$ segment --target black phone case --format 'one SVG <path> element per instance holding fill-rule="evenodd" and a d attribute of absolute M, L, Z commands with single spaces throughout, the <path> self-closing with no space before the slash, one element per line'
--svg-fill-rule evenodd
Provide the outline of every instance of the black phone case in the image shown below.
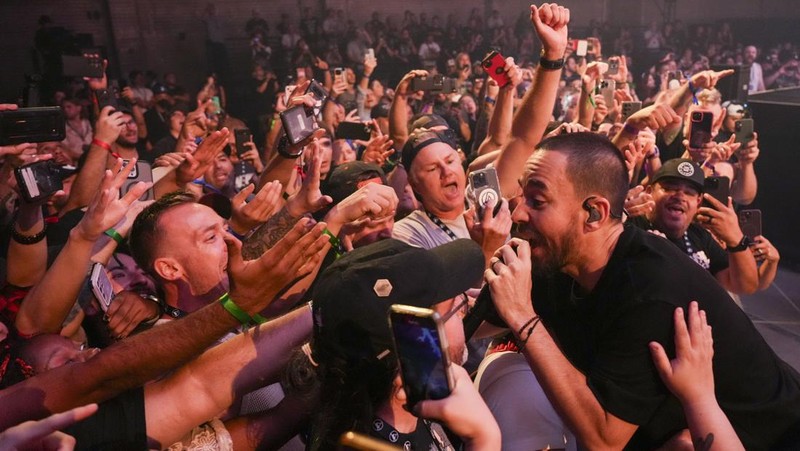
<path fill-rule="evenodd" d="M 747 118 L 735 121 L 735 142 L 741 143 L 742 147 L 746 145 L 754 138 L 754 124 L 752 119 Z"/>
<path fill-rule="evenodd" d="M 704 182 L 704 193 L 709 194 L 723 204 L 727 206 L 730 189 L 730 179 L 724 175 L 719 177 L 707 177 Z M 704 199 L 701 205 L 710 208 L 714 207 Z"/>
<path fill-rule="evenodd" d="M 337 139 L 345 139 L 369 141 L 371 137 L 370 129 L 368 125 L 360 122 L 340 122 L 336 130 L 336 135 Z"/>
<path fill-rule="evenodd" d="M 31 108 L 22 108 L 12 111 L 0 111 L 0 146 L 13 145 L 23 143 L 33 143 L 57 141 L 62 141 L 66 136 L 66 119 L 60 107 L 33 107 Z"/>
<path fill-rule="evenodd" d="M 308 110 L 304 105 L 299 105 L 283 111 L 280 115 L 283 126 L 290 143 L 294 145 L 299 143 L 311 135 L 318 127 L 312 111 Z"/>
<path fill-rule="evenodd" d="M 20 167 L 15 169 L 15 176 L 20 193 L 25 200 L 30 203 L 38 201 L 51 195 L 59 190 L 63 189 L 63 182 L 61 177 L 53 171 L 54 163 L 51 161 L 42 161 Z"/>
<path fill-rule="evenodd" d="M 703 145 L 711 141 L 711 132 L 713 116 L 710 112 L 702 111 L 704 112 L 693 112 L 692 116 L 699 113 L 701 114 L 701 118 L 695 121 L 694 117 L 690 118 L 691 121 L 689 143 L 689 147 L 693 149 L 698 149 L 703 147 Z"/>
<path fill-rule="evenodd" d="M 234 132 L 236 151 L 239 158 L 243 154 L 248 150 L 245 144 L 251 140 L 251 133 L 249 129 L 244 128 L 242 129 L 235 129 Z"/>
<path fill-rule="evenodd" d="M 762 235 L 762 214 L 760 209 L 750 209 L 748 210 L 742 210 L 738 212 L 738 219 L 740 228 L 743 234 L 752 239 L 758 236 Z"/>

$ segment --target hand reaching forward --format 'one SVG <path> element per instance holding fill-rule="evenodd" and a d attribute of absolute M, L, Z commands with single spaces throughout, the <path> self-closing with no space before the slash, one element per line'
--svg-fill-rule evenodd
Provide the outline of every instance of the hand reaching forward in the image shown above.
<path fill-rule="evenodd" d="M 85 214 L 73 230 L 81 237 L 88 241 L 95 241 L 107 230 L 119 222 L 127 213 L 135 201 L 141 197 L 152 184 L 148 182 L 138 182 L 120 199 L 119 194 L 121 186 L 126 182 L 128 175 L 136 165 L 136 159 L 130 160 L 129 164 L 123 166 L 123 161 L 118 159 L 112 170 L 106 170 L 98 190 L 89 205 Z"/>
<path fill-rule="evenodd" d="M 313 221 L 304 217 L 279 241 L 257 259 L 244 261 L 241 254 L 242 243 L 230 234 L 225 234 L 225 240 L 228 247 L 228 271 L 230 279 L 230 295 L 234 302 L 250 314 L 257 313 L 269 305 L 273 299 L 299 279 L 311 273 L 320 263 L 325 251 L 330 245 L 327 235 L 322 234 L 327 224 L 321 222 L 313 226 Z"/>
<path fill-rule="evenodd" d="M 712 363 L 713 353 L 713 347 L 712 328 L 708 324 L 705 311 L 700 311 L 697 302 L 693 301 L 689 304 L 688 321 L 684 320 L 684 310 L 679 307 L 674 311 L 675 345 L 675 358 L 670 360 L 661 344 L 654 342 L 649 343 L 650 349 L 654 363 L 663 381 L 682 403 L 689 401 L 695 401 L 710 396 L 714 397 L 714 379 Z"/>

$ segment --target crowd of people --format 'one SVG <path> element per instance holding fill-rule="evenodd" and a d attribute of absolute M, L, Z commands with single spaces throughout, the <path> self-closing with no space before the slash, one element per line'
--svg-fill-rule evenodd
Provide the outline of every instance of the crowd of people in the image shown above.
<path fill-rule="evenodd" d="M 586 56 L 570 41 L 570 10 L 551 2 L 522 11 L 516 24 L 505 24 L 498 11 L 484 17 L 474 10 L 465 26 L 407 12 L 401 25 L 375 14 L 364 26 L 352 26 L 331 10 L 322 21 L 306 9 L 298 27 L 284 18 L 278 26 L 282 49 L 270 49 L 268 23 L 255 15 L 248 23 L 254 62 L 246 97 L 225 89 L 226 70 L 210 75 L 196 92 L 181 86 L 173 73 L 156 82 L 151 74 L 134 70 L 121 91 L 106 76 L 69 81 L 46 102 L 61 106 L 66 124 L 64 140 L 0 146 L 4 273 L 0 306 L 0 448 L 225 450 L 240 449 L 335 449 L 341 442 L 355 449 L 508 450 L 553 449 L 795 449 L 800 443 L 800 375 L 775 354 L 738 305 L 738 296 L 768 288 L 776 276 L 781 254 L 762 233 L 739 223 L 757 194 L 758 132 L 742 133 L 739 125 L 750 116 L 746 105 L 725 98 L 715 86 L 734 71 L 708 68 L 716 59 L 753 62 L 758 53 L 749 46 L 738 48 L 728 26 L 687 37 L 678 27 L 650 27 L 641 38 L 592 29 Z M 416 307 L 435 322 L 448 394 L 440 399 L 418 399 L 387 319 L 395 305 Z M 22 170 L 45 164 L 59 189 L 32 197 Z M 672 52 L 656 58 L 647 83 L 637 84 L 633 47 Z M 501 54 L 488 71 L 482 60 L 491 47 Z M 697 134 L 695 116 L 706 117 L 711 131 Z M 209 36 L 208 52 L 225 53 L 217 37 Z M 204 13 L 211 29 L 220 26 L 211 6 Z M 764 87 L 775 82 L 763 64 Z"/>

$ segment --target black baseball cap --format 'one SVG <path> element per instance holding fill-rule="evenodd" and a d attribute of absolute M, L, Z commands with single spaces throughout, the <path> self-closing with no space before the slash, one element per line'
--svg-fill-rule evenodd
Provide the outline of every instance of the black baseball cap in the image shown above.
<path fill-rule="evenodd" d="M 402 166 L 410 173 L 413 161 L 422 149 L 429 145 L 437 142 L 441 142 L 449 145 L 454 149 L 458 148 L 454 132 L 448 128 L 445 130 L 432 130 L 424 128 L 420 128 L 413 131 L 409 136 L 402 150 L 401 157 Z"/>
<path fill-rule="evenodd" d="M 659 169 L 652 178 L 651 183 L 655 183 L 662 179 L 668 178 L 682 180 L 689 182 L 697 189 L 699 193 L 703 193 L 705 176 L 701 167 L 689 159 L 678 158 L 666 161 Z"/>
<path fill-rule="evenodd" d="M 394 239 L 387 239 L 353 250 L 330 265 L 317 279 L 313 292 L 313 315 L 314 325 L 313 356 L 317 362 L 326 362 L 330 359 L 343 359 L 349 363 L 382 358 L 392 349 L 392 337 L 387 318 L 392 304 L 402 304 L 428 308 L 437 303 L 454 297 L 480 282 L 484 269 L 484 259 L 480 246 L 472 240 L 460 239 L 429 250 L 414 247 Z"/>
<path fill-rule="evenodd" d="M 371 109 L 371 119 L 382 118 L 389 118 L 390 108 L 388 104 L 384 102 L 380 102 Z"/>
<path fill-rule="evenodd" d="M 412 132 L 416 130 L 421 128 L 430 129 L 434 127 L 439 126 L 449 127 L 449 125 L 445 119 L 439 115 L 435 114 L 423 114 L 413 121 L 409 128 L 409 132 Z"/>
<path fill-rule="evenodd" d="M 377 165 L 360 161 L 351 161 L 338 166 L 329 175 L 324 194 L 331 196 L 333 205 L 337 204 L 358 190 L 365 184 L 371 181 L 375 181 L 381 184 L 388 185 L 384 171 Z"/>

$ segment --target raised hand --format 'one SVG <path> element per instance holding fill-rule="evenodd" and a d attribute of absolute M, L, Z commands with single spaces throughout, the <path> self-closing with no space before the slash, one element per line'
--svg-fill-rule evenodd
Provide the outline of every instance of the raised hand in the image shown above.
<path fill-rule="evenodd" d="M 95 126 L 95 131 L 94 138 L 106 143 L 110 144 L 115 142 L 119 136 L 124 126 L 123 112 L 116 111 L 110 106 L 106 106 L 101 111 Z"/>
<path fill-rule="evenodd" d="M 309 157 L 308 164 L 308 170 L 305 178 L 302 182 L 301 188 L 287 199 L 286 206 L 287 210 L 291 216 L 297 218 L 308 213 L 312 213 L 324 207 L 332 202 L 331 196 L 323 196 L 320 189 L 321 166 L 322 160 L 319 149 L 319 144 L 316 137 L 321 135 L 325 131 L 318 130 L 312 137 L 313 139 L 306 149 L 305 154 Z"/>
<path fill-rule="evenodd" d="M 471 237 L 476 242 L 481 245 L 486 255 L 491 255 L 506 242 L 511 230 L 512 224 L 511 214 L 507 200 L 501 199 L 501 204 L 496 216 L 492 214 L 496 205 L 496 200 L 492 200 L 485 205 L 484 210 L 479 222 L 475 222 L 478 214 L 474 206 L 464 212 L 464 218 Z"/>
<path fill-rule="evenodd" d="M 637 186 L 629 190 L 625 200 L 624 209 L 630 217 L 645 216 L 654 210 L 655 204 L 652 195 L 648 193 L 642 185 L 637 185 Z"/>
<path fill-rule="evenodd" d="M 738 222 L 738 217 L 732 205 L 732 198 L 728 197 L 727 206 L 709 194 L 705 193 L 702 198 L 712 206 L 710 207 L 700 207 L 698 210 L 697 219 L 702 227 L 724 242 L 729 247 L 734 247 L 739 244 L 744 234 L 742 232 Z"/>
<path fill-rule="evenodd" d="M 699 72 L 693 75 L 690 80 L 695 89 L 709 89 L 715 87 L 717 83 L 720 79 L 728 76 L 734 73 L 734 69 L 725 69 L 727 70 L 720 71 L 708 70 Z"/>
<path fill-rule="evenodd" d="M 390 156 L 396 152 L 392 147 L 394 143 L 387 134 L 383 136 L 377 136 L 372 138 L 367 144 L 366 148 L 363 153 L 361 160 L 368 163 L 373 163 L 379 166 L 383 166 L 389 156 Z"/>
<path fill-rule="evenodd" d="M 531 265 L 531 248 L 528 242 L 514 237 L 506 244 L 496 251 L 484 273 L 484 277 L 489 286 L 495 306 L 500 317 L 504 320 L 511 330 L 516 332 L 524 323 L 535 315 L 531 299 L 532 280 Z"/>
<path fill-rule="evenodd" d="M 241 156 L 240 154 L 240 159 L 249 163 L 256 169 L 256 173 L 260 174 L 264 169 L 264 165 L 261 159 L 257 148 L 254 142 L 250 141 L 243 144 L 247 149 Z"/>
<path fill-rule="evenodd" d="M 570 12 L 568 8 L 565 8 L 554 3 L 544 3 L 538 8 L 534 5 L 530 5 L 531 13 L 531 21 L 539 38 L 542 42 L 545 58 L 551 60 L 557 60 L 563 58 L 567 46 L 568 36 L 568 25 L 570 18 Z"/>
<path fill-rule="evenodd" d="M 390 217 L 393 217 L 396 211 L 398 200 L 396 193 L 392 187 L 376 183 L 370 183 L 363 186 L 333 207 L 326 217 L 326 220 L 332 224 L 342 225 L 355 221 L 368 218 L 374 220 L 379 220 Z"/>
<path fill-rule="evenodd" d="M 411 81 L 411 79 L 419 77 L 425 77 L 429 76 L 429 72 L 425 70 L 413 70 L 409 72 L 401 79 L 396 88 L 395 93 L 397 95 L 405 96 L 409 94 L 409 88 Z"/>
<path fill-rule="evenodd" d="M 705 311 L 699 310 L 698 303 L 694 301 L 689 304 L 688 321 L 684 320 L 684 310 L 679 307 L 674 311 L 675 345 L 675 358 L 670 360 L 661 344 L 652 341 L 649 345 L 654 363 L 664 383 L 670 390 L 682 403 L 693 402 L 710 397 L 714 397 L 714 377 L 712 363 L 713 353 L 713 345 L 712 328 L 708 324 Z"/>
<path fill-rule="evenodd" d="M 130 160 L 128 164 L 123 167 L 123 161 L 118 158 L 112 170 L 106 170 L 98 190 L 89 205 L 85 214 L 79 223 L 75 226 L 74 231 L 82 238 L 88 241 L 95 241 L 107 230 L 119 222 L 126 214 L 133 203 L 145 193 L 153 184 L 148 182 L 138 182 L 120 199 L 119 192 L 121 187 L 127 180 L 129 174 L 136 165 L 136 159 Z"/>
<path fill-rule="evenodd" d="M 771 261 L 777 263 L 780 259 L 779 251 L 771 243 L 771 242 L 764 237 L 760 235 L 753 238 L 753 244 L 750 249 L 758 263 L 765 261 Z"/>
<path fill-rule="evenodd" d="M 159 306 L 155 303 L 149 300 L 143 298 L 138 294 L 127 290 L 123 290 L 115 295 L 106 313 L 108 321 L 107 325 L 112 335 L 118 339 L 126 338 L 137 327 L 143 322 L 154 319 L 160 312 Z"/>
<path fill-rule="evenodd" d="M 251 314 L 257 313 L 267 307 L 276 296 L 296 281 L 312 272 L 321 262 L 324 252 L 330 245 L 327 235 L 322 234 L 327 224 L 319 223 L 314 226 L 309 218 L 303 218 L 278 242 L 257 259 L 244 261 L 241 254 L 241 242 L 230 234 L 225 235 L 229 258 L 228 271 L 231 286 L 230 293 L 231 299 L 244 310 Z"/>
<path fill-rule="evenodd" d="M 421 401 L 413 407 L 414 414 L 420 417 L 438 420 L 445 424 L 457 435 L 469 444 L 468 449 L 500 449 L 501 443 L 500 430 L 488 407 L 483 400 L 470 378 L 468 373 L 463 367 L 453 364 L 448 369 L 453 376 L 454 384 L 452 392 L 448 397 L 440 400 L 429 400 Z"/>
<path fill-rule="evenodd" d="M 265 222 L 279 210 L 281 202 L 282 184 L 276 181 L 266 183 L 251 201 L 247 203 L 246 198 L 253 193 L 255 187 L 252 183 L 235 195 L 231 202 L 232 210 L 232 215 L 229 224 L 232 229 L 238 234 L 243 235 L 259 225 Z"/>
<path fill-rule="evenodd" d="M 183 185 L 189 183 L 202 175 L 213 162 L 216 157 L 224 148 L 228 141 L 229 130 L 226 128 L 214 132 L 205 139 L 200 144 L 194 154 L 184 153 L 185 159 L 176 169 L 176 183 Z"/>
<path fill-rule="evenodd" d="M 658 103 L 639 110 L 627 118 L 626 123 L 640 130 L 647 128 L 654 130 L 658 130 L 667 126 L 680 123 L 681 119 L 671 107 L 665 103 Z"/>

